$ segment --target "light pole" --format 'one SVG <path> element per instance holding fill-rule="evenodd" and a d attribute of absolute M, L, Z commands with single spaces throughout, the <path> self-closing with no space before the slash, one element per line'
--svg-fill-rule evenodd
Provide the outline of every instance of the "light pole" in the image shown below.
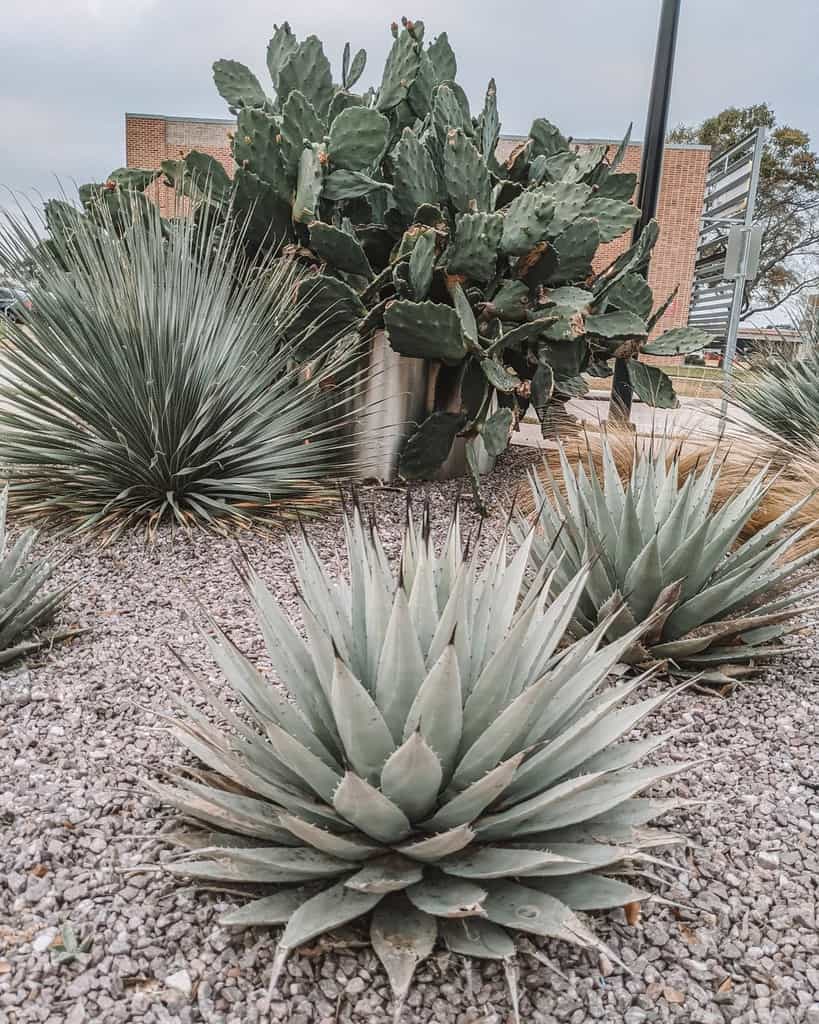
<path fill-rule="evenodd" d="M 672 81 L 677 32 L 681 4 L 681 0 L 662 0 L 653 74 L 644 138 L 636 204 L 642 212 L 634 228 L 633 241 L 637 240 L 648 222 L 655 217 L 660 189 L 663 155 Z M 631 417 L 632 389 L 627 369 L 627 359 L 617 358 L 615 363 L 609 416 L 613 413 L 627 420 Z"/>

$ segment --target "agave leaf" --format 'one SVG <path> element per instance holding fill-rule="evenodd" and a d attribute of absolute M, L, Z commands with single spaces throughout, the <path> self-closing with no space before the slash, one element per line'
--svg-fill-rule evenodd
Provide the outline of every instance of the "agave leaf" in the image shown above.
<path fill-rule="evenodd" d="M 532 757 L 526 767 L 528 776 L 536 776 L 539 787 L 544 790 L 554 782 L 562 778 L 596 753 L 604 750 L 629 731 L 647 715 L 669 698 L 668 692 L 618 711 L 613 710 L 645 681 L 650 673 L 646 673 L 620 687 L 613 687 L 605 691 L 602 699 L 561 732 Z"/>
<path fill-rule="evenodd" d="M 400 808 L 362 778 L 347 771 L 334 796 L 333 805 L 342 817 L 367 835 L 383 843 L 394 843 L 405 837 L 410 831 L 410 823 Z"/>
<path fill-rule="evenodd" d="M 465 789 L 475 783 L 488 771 L 497 766 L 511 748 L 522 745 L 521 739 L 525 732 L 532 709 L 536 704 L 544 685 L 543 680 L 519 695 L 466 751 L 460 759 L 450 784 L 454 790 Z"/>
<path fill-rule="evenodd" d="M 278 818 L 279 824 L 290 833 L 321 852 L 344 861 L 358 861 L 365 860 L 381 852 L 382 847 L 366 843 L 359 839 L 336 834 L 291 814 L 281 814 Z"/>
<path fill-rule="evenodd" d="M 257 899 L 235 910 L 222 914 L 219 919 L 220 925 L 240 927 L 265 926 L 285 924 L 296 910 L 314 893 L 314 889 L 300 887 L 281 890 L 275 894 Z"/>
<path fill-rule="evenodd" d="M 394 999 L 394 1021 L 399 1022 L 402 1008 L 417 966 L 431 953 L 437 937 L 438 929 L 436 919 L 408 902 L 405 898 L 391 897 L 382 901 L 373 914 L 370 932 L 371 943 L 388 976 Z"/>
<path fill-rule="evenodd" d="M 423 655 L 404 589 L 401 585 L 396 590 L 376 676 L 375 691 L 376 701 L 396 743 L 402 739 L 407 716 L 426 673 Z"/>
<path fill-rule="evenodd" d="M 411 821 L 421 820 L 435 805 L 443 776 L 441 761 L 419 732 L 415 732 L 389 757 L 382 770 L 380 787 L 383 794 L 399 807 Z"/>
<path fill-rule="evenodd" d="M 497 766 L 464 790 L 453 797 L 438 810 L 434 816 L 424 823 L 428 830 L 448 829 L 472 822 L 504 792 L 514 778 L 520 764 L 525 756 L 525 752 L 519 752 Z"/>
<path fill-rule="evenodd" d="M 278 949 L 286 955 L 289 951 L 332 929 L 337 928 L 367 913 L 381 901 L 382 895 L 373 893 L 359 892 L 346 886 L 342 881 L 307 900 L 292 914 L 280 939 Z M 275 985 L 277 978 L 275 967 L 271 987 Z"/>
<path fill-rule="evenodd" d="M 479 958 L 507 960 L 515 955 L 515 944 L 506 931 L 498 925 L 479 917 L 471 917 L 467 919 L 455 920 L 442 919 L 439 923 L 442 937 L 451 951 L 464 955 Z"/>
<path fill-rule="evenodd" d="M 334 715 L 349 763 L 361 777 L 372 783 L 378 783 L 383 765 L 396 748 L 390 731 L 376 704 L 360 681 L 354 677 L 342 660 L 336 658 L 331 698 Z"/>
<path fill-rule="evenodd" d="M 585 948 L 596 948 L 605 952 L 617 962 L 618 958 L 583 925 L 567 906 L 548 894 L 508 881 L 494 881 L 489 883 L 489 893 L 485 903 L 488 919 L 498 924 L 547 937 L 557 938 Z"/>
<path fill-rule="evenodd" d="M 459 851 L 468 846 L 475 836 L 474 832 L 468 825 L 461 825 L 453 829 L 399 846 L 395 849 L 406 857 L 424 862 L 436 863 L 442 858 Z"/>
<path fill-rule="evenodd" d="M 409 887 L 406 892 L 407 897 L 415 906 L 429 914 L 443 918 L 459 918 L 483 915 L 482 902 L 487 894 L 485 889 L 474 883 L 463 879 L 451 877 L 438 873 L 427 872 L 422 880 Z"/>
<path fill-rule="evenodd" d="M 408 739 L 417 728 L 426 742 L 439 758 L 445 775 L 451 773 L 461 738 L 463 710 L 459 669 L 454 646 L 450 645 L 445 650 L 425 678 L 408 713 L 404 728 L 404 740 Z"/>
<path fill-rule="evenodd" d="M 562 783 L 547 792 L 545 796 L 535 797 L 488 819 L 484 829 L 479 823 L 477 830 L 482 839 L 495 838 L 502 818 L 506 828 L 505 835 L 509 834 L 509 818 L 516 818 L 516 835 L 562 828 L 592 819 L 611 810 L 625 800 L 638 794 L 655 782 L 685 770 L 690 764 L 670 765 L 637 769 L 625 769 L 610 773 L 595 773 Z M 573 801 L 556 801 L 553 796 L 557 791 L 574 792 Z M 534 806 L 536 810 L 532 815 L 526 815 Z"/>
<path fill-rule="evenodd" d="M 345 881 L 346 885 L 359 891 L 384 894 L 390 892 L 404 889 L 420 881 L 423 875 L 423 869 L 421 865 L 401 856 L 391 855 L 371 861 Z"/>
<path fill-rule="evenodd" d="M 555 855 L 546 850 L 536 850 L 528 848 L 480 846 L 458 856 L 450 857 L 440 864 L 441 870 L 447 874 L 465 878 L 490 879 L 514 876 L 535 871 L 545 866 L 566 863 L 566 859 Z"/>
<path fill-rule="evenodd" d="M 438 612 L 437 597 L 435 591 L 432 562 L 430 556 L 419 558 L 409 597 L 409 608 L 417 633 L 422 652 L 428 651 L 434 635 L 437 624 Z"/>
<path fill-rule="evenodd" d="M 316 794 L 328 803 L 332 802 L 333 794 L 341 779 L 341 774 L 331 768 L 323 761 L 276 724 L 270 723 L 267 727 L 267 733 L 274 751 L 281 761 L 297 773 L 313 790 Z"/>
<path fill-rule="evenodd" d="M 588 874 L 562 878 L 528 878 L 526 885 L 551 896 L 573 910 L 585 911 L 614 909 L 630 903 L 642 902 L 651 896 L 648 892 L 635 888 L 623 882 L 595 874 Z"/>
<path fill-rule="evenodd" d="M 288 841 L 288 834 L 278 827 L 278 817 L 271 806 L 263 801 L 248 797 L 240 797 L 236 794 L 228 794 L 189 782 L 185 788 L 172 787 L 149 781 L 148 787 L 162 802 L 176 808 L 187 816 L 220 829 L 279 843 Z"/>

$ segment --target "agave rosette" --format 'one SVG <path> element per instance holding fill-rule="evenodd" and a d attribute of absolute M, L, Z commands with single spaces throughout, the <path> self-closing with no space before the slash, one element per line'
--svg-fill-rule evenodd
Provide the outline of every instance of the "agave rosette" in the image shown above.
<path fill-rule="evenodd" d="M 788 553 L 815 524 L 809 523 L 793 531 L 789 526 L 812 496 L 808 495 L 745 540 L 739 539 L 776 479 L 767 464 L 757 468 L 715 507 L 721 469 L 717 448 L 681 481 L 680 452 L 663 436 L 635 452 L 629 479 L 622 481 L 609 438 L 603 437 L 600 444 L 601 469 L 592 457 L 572 463 L 561 446 L 559 481 L 545 461 L 542 470 L 528 474 L 539 529 L 531 544 L 531 560 L 535 569 L 552 568 L 559 586 L 565 586 L 583 564 L 591 564 L 572 622 L 574 635 L 592 634 L 606 621 L 606 638 L 616 640 L 650 617 L 653 623 L 624 656 L 632 662 L 667 661 L 684 674 L 698 673 L 704 681 L 723 683 L 755 671 L 755 662 L 790 649 L 777 641 L 794 628 L 794 619 L 813 608 L 807 603 L 819 590 L 801 594 L 784 589 L 798 571 L 819 555 L 818 549 L 793 558 Z M 521 539 L 530 527 L 520 516 L 513 529 Z M 619 607 L 620 614 L 611 620 L 611 612 Z"/>
<path fill-rule="evenodd" d="M 42 593 L 43 589 L 54 571 L 54 563 L 48 560 L 30 560 L 29 555 L 37 537 L 36 531 L 32 529 L 24 530 L 9 547 L 6 526 L 6 516 L 8 501 L 8 486 L 0 494 L 0 667 L 19 657 L 32 653 L 55 641 L 76 634 L 77 630 L 42 636 L 31 635 L 51 619 L 68 590 L 67 586 Z"/>
<path fill-rule="evenodd" d="M 201 713 L 184 704 L 173 731 L 209 772 L 178 772 L 170 784 L 153 784 L 156 794 L 200 827 L 176 838 L 190 851 L 167 865 L 173 873 L 208 884 L 253 883 L 273 890 L 221 918 L 226 926 L 283 925 L 271 986 L 292 948 L 371 911 L 372 944 L 388 971 L 399 1011 L 416 964 L 429 953 L 438 936 L 457 953 L 509 960 L 516 947 L 508 928 L 603 949 L 576 911 L 623 906 L 647 893 L 609 875 L 654 859 L 646 850 L 677 839 L 646 824 L 675 801 L 641 798 L 639 793 L 680 770 L 681 764 L 635 767 L 665 736 L 619 742 L 669 694 L 628 702 L 640 679 L 605 686 L 609 672 L 645 629 L 641 624 L 601 647 L 611 618 L 569 646 L 563 640 L 591 571 L 583 566 L 555 593 L 556 572 L 540 571 L 521 599 L 532 537 L 527 537 L 507 565 L 507 537 L 502 535 L 483 569 L 462 545 L 456 512 L 439 554 L 425 525 L 408 520 L 397 581 L 376 531 L 357 510 L 345 522 L 349 580 L 335 581 L 306 537 L 300 548 L 291 543 L 306 640 L 252 570 L 245 577 L 281 688 L 271 683 L 218 631 L 207 639 L 212 654 L 248 715 L 240 717 L 208 690 L 209 702 L 230 728 L 224 733 Z"/>

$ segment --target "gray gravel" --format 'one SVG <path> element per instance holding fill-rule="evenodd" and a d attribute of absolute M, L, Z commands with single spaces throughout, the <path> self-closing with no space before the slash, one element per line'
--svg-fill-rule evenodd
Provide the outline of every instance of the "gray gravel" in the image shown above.
<path fill-rule="evenodd" d="M 391 1019 L 386 977 L 355 928 L 292 957 L 269 1015 L 265 1000 L 275 933 L 225 932 L 216 919 L 233 901 L 225 895 L 191 894 L 153 870 L 164 850 L 154 839 L 173 819 L 139 790 L 138 781 L 180 756 L 161 729 L 168 687 L 197 702 L 200 696 L 178 669 L 171 646 L 217 683 L 191 619 L 196 596 L 246 651 L 264 665 L 262 645 L 232 564 L 237 549 L 232 541 L 164 532 L 152 549 L 132 535 L 101 551 L 71 542 L 60 576 L 76 583 L 64 621 L 94 625 L 92 632 L 0 678 L 0 1022 L 109 1022 L 247 1024 L 268 1019 L 303 1024 L 378 1024 Z M 598 916 L 593 925 L 632 972 L 558 943 L 539 944 L 520 956 L 521 1019 L 536 1024 L 596 1020 L 634 1024 L 651 1021 L 819 1024 L 819 939 L 816 928 L 819 875 L 819 651 L 812 643 L 725 702 L 692 692 L 672 699 L 644 728 L 681 730 L 662 756 L 670 760 L 706 759 L 668 790 L 708 803 L 679 812 L 668 824 L 691 836 L 692 846 L 666 854 L 677 870 L 662 871 L 665 895 L 682 907 L 648 904 L 636 924 L 628 925 L 622 911 Z M 512 1017 L 502 972 L 497 964 L 465 961 L 442 950 L 421 967 L 403 1021 L 501 1024 Z M 282 535 L 245 537 L 242 544 L 252 562 L 283 599 L 294 597 Z M 404 493 L 386 489 L 373 495 L 389 550 L 396 551 L 404 509 Z M 88 957 L 57 965 L 51 943 L 65 922 L 92 944 Z M 530 454 L 516 451 L 494 474 L 486 489 L 497 498 L 512 491 Z M 338 563 L 339 522 L 328 519 L 311 530 L 324 557 Z M 441 526 L 456 484 L 431 485 Z"/>

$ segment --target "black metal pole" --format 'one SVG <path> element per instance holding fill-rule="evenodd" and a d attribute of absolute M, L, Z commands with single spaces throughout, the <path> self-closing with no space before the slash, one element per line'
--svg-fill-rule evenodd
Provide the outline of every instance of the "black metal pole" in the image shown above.
<path fill-rule="evenodd" d="M 633 230 L 633 241 L 637 240 L 648 222 L 655 216 L 659 196 L 664 148 L 681 0 L 662 0 L 653 74 L 647 117 L 638 187 L 637 202 L 641 215 Z M 615 362 L 612 390 L 611 410 L 627 419 L 631 416 L 632 390 L 627 370 L 627 359 L 617 358 Z"/>

